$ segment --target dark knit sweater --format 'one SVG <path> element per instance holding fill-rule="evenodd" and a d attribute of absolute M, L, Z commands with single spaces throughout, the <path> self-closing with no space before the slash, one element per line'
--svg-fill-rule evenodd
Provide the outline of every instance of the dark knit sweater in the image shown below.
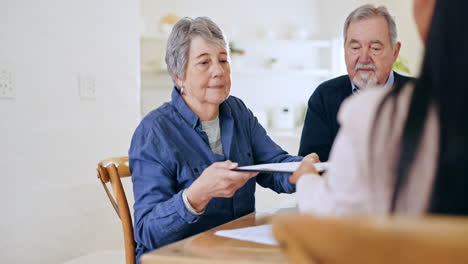
<path fill-rule="evenodd" d="M 340 107 L 343 101 L 352 94 L 352 86 L 348 75 L 344 75 L 327 81 L 318 86 L 308 101 L 308 107 L 304 122 L 299 151 L 300 157 L 314 152 L 318 154 L 321 161 L 327 161 L 332 145 L 340 127 L 337 121 L 337 115 Z M 405 82 L 413 78 L 400 75 L 394 72 L 394 85 Z"/>

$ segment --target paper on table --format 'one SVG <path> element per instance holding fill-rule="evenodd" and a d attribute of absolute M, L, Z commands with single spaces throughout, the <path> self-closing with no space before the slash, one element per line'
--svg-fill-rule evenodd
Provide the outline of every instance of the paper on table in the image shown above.
<path fill-rule="evenodd" d="M 272 232 L 272 225 L 270 224 L 268 225 L 262 225 L 250 227 L 236 229 L 226 230 L 222 230 L 215 232 L 215 235 L 247 241 L 270 245 L 278 245 L 277 241 L 274 238 Z"/>
<path fill-rule="evenodd" d="M 269 214 L 273 215 L 278 213 L 281 210 L 285 208 L 275 208 L 273 209 L 258 211 L 256 211 L 256 214 Z"/>
<path fill-rule="evenodd" d="M 300 164 L 300 162 L 288 162 L 284 163 L 272 163 L 256 165 L 246 166 L 239 167 L 233 170 L 240 171 L 247 171 L 270 172 L 281 172 L 292 173 L 297 170 Z M 318 172 L 322 172 L 328 169 L 328 162 L 319 162 L 321 163 L 316 163 L 314 164 Z"/>

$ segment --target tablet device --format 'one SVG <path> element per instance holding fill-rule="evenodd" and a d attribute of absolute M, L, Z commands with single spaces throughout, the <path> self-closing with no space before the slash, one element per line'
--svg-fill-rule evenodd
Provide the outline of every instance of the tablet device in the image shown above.
<path fill-rule="evenodd" d="M 300 162 L 288 162 L 284 163 L 271 163 L 255 165 L 245 166 L 239 167 L 235 169 L 232 170 L 237 171 L 251 171 L 258 172 L 279 173 L 277 172 L 286 173 L 292 173 L 297 170 L 297 169 L 300 165 Z M 328 162 L 320 162 L 314 164 L 316 168 L 319 173 L 322 173 L 328 169 Z"/>

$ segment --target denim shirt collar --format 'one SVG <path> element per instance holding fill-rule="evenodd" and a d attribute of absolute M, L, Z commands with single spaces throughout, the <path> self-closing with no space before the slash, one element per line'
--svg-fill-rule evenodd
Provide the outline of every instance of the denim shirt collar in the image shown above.
<path fill-rule="evenodd" d="M 201 128 L 201 123 L 199 118 L 188 106 L 183 99 L 180 93 L 176 87 L 174 87 L 172 93 L 171 97 L 172 99 L 172 103 L 175 108 L 180 114 L 186 122 L 187 122 L 194 128 L 200 126 Z M 226 99 L 219 107 L 219 114 L 220 124 L 224 120 L 231 118 L 231 110 L 227 104 L 226 105 Z"/>

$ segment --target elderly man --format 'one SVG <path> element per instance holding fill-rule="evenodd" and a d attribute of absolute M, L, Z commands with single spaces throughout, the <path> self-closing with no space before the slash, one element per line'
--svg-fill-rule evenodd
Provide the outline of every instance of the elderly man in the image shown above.
<path fill-rule="evenodd" d="M 337 114 L 341 104 L 348 96 L 358 93 L 363 90 L 375 87 L 385 88 L 393 86 L 394 84 L 408 81 L 410 78 L 398 74 L 392 70 L 392 66 L 398 56 L 401 45 L 397 40 L 397 30 L 395 22 L 384 6 L 376 7 L 369 5 L 363 5 L 352 12 L 347 18 L 344 25 L 344 40 L 345 58 L 348 75 L 344 75 L 327 81 L 319 85 L 309 100 L 300 144 L 299 155 L 306 155 L 313 152 L 317 153 L 322 161 L 328 160 L 330 150 L 339 128 L 337 120 Z"/>

